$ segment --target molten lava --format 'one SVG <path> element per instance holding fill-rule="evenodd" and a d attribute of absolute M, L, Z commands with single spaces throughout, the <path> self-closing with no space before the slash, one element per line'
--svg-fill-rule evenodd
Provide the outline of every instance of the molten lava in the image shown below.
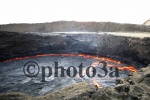
<path fill-rule="evenodd" d="M 122 63 L 119 61 L 118 61 L 108 58 L 95 56 L 83 54 L 37 54 L 39 55 L 31 56 L 26 56 L 18 58 L 14 58 L 9 60 L 2 61 L 5 62 L 7 62 L 21 60 L 31 58 L 37 58 L 38 57 L 51 56 L 49 57 L 54 56 L 60 56 L 73 57 L 77 56 L 78 57 L 89 58 L 101 61 L 105 61 L 109 63 L 114 63 L 112 64 L 108 64 L 107 67 L 111 67 L 118 68 L 120 70 L 126 70 L 134 72 L 138 71 L 137 70 L 134 66 L 122 66 Z M 94 65 L 94 63 L 90 66 L 94 66 L 99 64 L 97 63 Z"/>
<path fill-rule="evenodd" d="M 99 88 L 103 88 L 94 78 L 93 83 L 93 84 L 97 86 Z"/>
<path fill-rule="evenodd" d="M 108 67 L 118 68 L 120 70 L 127 70 L 132 72 L 136 72 L 138 70 L 133 66 L 127 66 L 123 65 L 120 61 L 118 61 L 108 58 L 95 56 L 83 54 L 37 54 L 39 55 L 31 56 L 26 56 L 18 58 L 14 58 L 9 60 L 1 61 L 4 62 L 16 61 L 20 60 L 32 58 L 43 57 L 48 56 L 52 57 L 53 56 L 58 56 L 73 57 L 80 57 L 93 59 L 97 60 L 99 60 L 96 62 L 94 62 L 90 65 L 93 67 L 97 67 L 95 66 L 99 65 L 99 62 L 98 61 L 103 61 L 107 62 L 108 63 L 107 66 Z M 102 88 L 102 87 L 94 78 L 93 82 L 98 88 Z M 85 71 L 83 71 L 83 73 L 84 75 Z"/>

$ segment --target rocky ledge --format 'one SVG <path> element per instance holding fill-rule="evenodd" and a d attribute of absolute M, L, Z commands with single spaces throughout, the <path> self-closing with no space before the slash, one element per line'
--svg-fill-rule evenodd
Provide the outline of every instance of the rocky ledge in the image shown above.
<path fill-rule="evenodd" d="M 116 82 L 116 86 L 114 87 L 98 88 L 97 86 L 89 84 L 85 82 L 83 82 L 66 87 L 51 93 L 43 96 L 37 97 L 32 97 L 26 94 L 22 93 L 11 93 L 1 94 L 0 96 L 0 100 L 50 100 L 48 99 L 53 100 L 149 100 L 150 96 L 150 65 L 149 65 L 145 68 L 141 68 L 138 72 L 132 73 L 130 73 L 128 77 L 123 79 L 117 79 Z"/>

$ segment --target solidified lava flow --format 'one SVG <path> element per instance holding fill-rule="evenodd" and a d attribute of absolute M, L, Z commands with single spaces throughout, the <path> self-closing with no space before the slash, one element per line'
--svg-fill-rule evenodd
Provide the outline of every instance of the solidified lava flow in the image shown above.
<path fill-rule="evenodd" d="M 107 67 L 111 67 L 118 68 L 120 70 L 127 70 L 132 72 L 136 72 L 138 70 L 133 66 L 124 66 L 126 65 L 122 66 L 122 63 L 119 61 L 114 60 L 109 58 L 104 57 L 100 57 L 91 55 L 81 54 L 37 54 L 39 55 L 30 56 L 26 56 L 18 58 L 14 58 L 9 60 L 5 60 L 1 62 L 8 62 L 20 60 L 32 58 L 42 57 L 46 56 L 44 57 L 49 56 L 49 57 L 54 56 L 62 56 L 69 57 L 73 57 L 77 56 L 78 57 L 89 58 L 101 61 L 105 61 L 108 62 L 113 64 L 108 64 Z M 94 66 L 94 62 L 93 64 L 90 66 Z M 116 66 L 113 65 L 114 63 L 115 65 Z"/>
<path fill-rule="evenodd" d="M 92 59 L 97 60 L 90 65 L 93 67 L 95 67 L 100 64 L 99 63 L 100 61 L 104 61 L 107 62 L 107 66 L 105 67 L 110 67 L 117 68 L 122 71 L 128 71 L 135 72 L 138 70 L 133 66 L 128 66 L 123 64 L 122 62 L 118 61 L 108 58 L 104 57 L 100 57 L 91 55 L 81 54 L 37 54 L 39 55 L 30 56 L 26 56 L 18 58 L 14 58 L 9 60 L 5 60 L 1 62 L 8 62 L 22 60 L 31 58 L 44 57 L 48 56 L 49 57 L 61 56 L 66 57 L 82 57 L 88 59 Z M 93 84 L 97 86 L 98 88 L 102 88 L 103 86 L 99 84 L 100 83 L 95 80 L 97 79 L 92 79 Z M 83 70 L 83 74 L 85 74 L 85 70 Z"/>

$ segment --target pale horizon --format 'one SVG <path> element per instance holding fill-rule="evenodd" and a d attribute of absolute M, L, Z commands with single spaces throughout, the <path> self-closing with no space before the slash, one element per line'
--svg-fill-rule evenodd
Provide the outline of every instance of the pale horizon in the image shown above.
<path fill-rule="evenodd" d="M 150 18 L 150 13 L 148 13 L 150 9 L 149 2 L 149 0 L 1 0 L 0 7 L 0 13 L 1 11 L 0 18 L 0 24 L 4 24 L 23 23 L 41 23 L 57 21 L 69 21 L 88 22 L 110 22 L 123 23 L 138 24 L 142 24 L 147 20 Z"/>

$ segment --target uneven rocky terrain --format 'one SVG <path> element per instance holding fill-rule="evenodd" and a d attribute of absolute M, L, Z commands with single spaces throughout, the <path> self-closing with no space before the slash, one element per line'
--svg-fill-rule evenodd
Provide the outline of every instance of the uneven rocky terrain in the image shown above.
<path fill-rule="evenodd" d="M 150 65 L 149 65 L 145 68 L 143 68 L 139 70 L 139 71 L 135 73 L 131 73 L 127 78 L 121 79 L 117 79 L 115 87 L 99 88 L 97 86 L 89 84 L 85 82 L 83 82 L 66 87 L 59 90 L 43 96 L 37 97 L 32 97 L 26 94 L 22 93 L 13 93 L 0 94 L 0 100 L 39 100 L 78 100 L 149 100 L 150 96 L 150 88 L 149 84 L 150 80 Z"/>

